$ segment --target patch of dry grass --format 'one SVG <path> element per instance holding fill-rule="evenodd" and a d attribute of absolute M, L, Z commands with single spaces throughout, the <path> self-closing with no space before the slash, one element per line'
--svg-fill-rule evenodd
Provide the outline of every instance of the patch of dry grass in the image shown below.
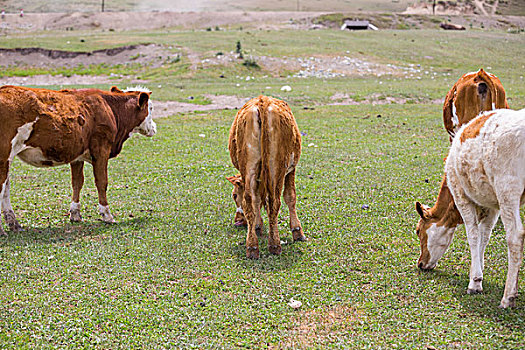
<path fill-rule="evenodd" d="M 286 348 L 301 348 L 299 349 L 313 348 L 332 343 L 341 335 L 346 334 L 352 331 L 356 322 L 361 318 L 361 314 L 357 308 L 346 305 L 337 305 L 335 306 L 325 307 L 312 310 L 299 310 L 294 320 L 292 328 L 289 330 L 288 337 L 284 339 L 280 345 Z"/>

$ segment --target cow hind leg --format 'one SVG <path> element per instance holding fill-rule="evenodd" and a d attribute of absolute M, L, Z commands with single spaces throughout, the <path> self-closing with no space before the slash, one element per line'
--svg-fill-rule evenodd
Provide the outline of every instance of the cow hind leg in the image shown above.
<path fill-rule="evenodd" d="M 284 170 L 283 172 L 277 171 L 273 174 L 274 178 L 274 187 L 268 189 L 268 197 L 269 201 L 268 205 L 269 213 L 268 211 L 269 225 L 269 239 L 268 244 L 270 253 L 277 255 L 280 255 L 282 251 L 281 243 L 278 228 L 278 214 L 280 209 L 281 203 L 281 194 L 283 191 L 283 185 L 285 178 Z"/>
<path fill-rule="evenodd" d="M 483 292 L 482 286 L 483 274 L 481 263 L 483 258 L 480 255 L 482 243 L 483 241 L 479 226 L 479 219 L 478 214 L 481 209 L 465 196 L 464 192 L 460 190 L 455 199 L 456 205 L 464 221 L 471 255 L 471 261 L 469 277 L 470 277 L 467 293 L 470 294 L 475 294 Z M 453 184 L 453 182 L 449 181 L 449 185 Z"/>
<path fill-rule="evenodd" d="M 21 231 L 22 227 L 17 220 L 10 201 L 10 180 L 8 175 L 2 187 L 1 203 L 2 211 L 3 216 L 11 231 L 16 232 Z"/>
<path fill-rule="evenodd" d="M 247 230 L 246 247 L 246 254 L 247 258 L 252 259 L 259 259 L 259 245 L 257 236 L 256 231 L 256 220 L 260 215 L 260 197 L 257 193 L 257 191 L 253 191 L 254 187 L 251 186 L 255 184 L 253 180 L 254 183 L 249 186 L 246 186 L 244 194 L 243 205 L 245 209 L 245 215 L 247 222 L 248 226 Z M 249 178 L 246 178 L 247 183 L 248 185 Z M 258 206 L 253 204 L 258 203 Z"/>
<path fill-rule="evenodd" d="M 71 174 L 73 194 L 69 212 L 70 216 L 70 221 L 75 222 L 80 222 L 82 221 L 80 201 L 80 193 L 84 182 L 84 178 L 83 169 L 84 162 L 75 162 L 70 164 L 71 168 Z"/>
<path fill-rule="evenodd" d="M 472 294 L 482 293 L 483 289 L 482 284 L 483 280 L 484 262 L 484 253 L 489 240 L 491 232 L 497 220 L 499 214 L 498 210 L 487 208 L 476 207 L 472 205 L 472 210 L 469 212 L 476 218 L 471 223 L 469 218 L 464 222 L 468 221 L 467 236 L 471 250 L 472 259 L 471 264 L 470 281 L 467 293 Z"/>
<path fill-rule="evenodd" d="M 520 218 L 520 212 L 518 203 L 514 203 L 516 205 L 501 207 L 501 217 L 505 228 L 508 247 L 508 270 L 504 293 L 503 297 L 500 304 L 501 308 L 513 307 L 515 306 L 515 302 L 518 292 L 518 276 L 523 257 L 524 233 L 523 225 Z"/>
<path fill-rule="evenodd" d="M 270 193 L 268 197 L 269 197 L 269 203 L 268 207 L 269 211 L 268 215 L 269 221 L 269 237 L 268 244 L 270 254 L 280 255 L 282 251 L 278 229 L 278 225 L 277 223 L 278 219 L 278 215 L 280 208 L 281 203 L 280 198 L 280 193 Z"/>
<path fill-rule="evenodd" d="M 304 233 L 296 212 L 296 200 L 295 177 L 295 169 L 286 175 L 283 194 L 284 200 L 289 209 L 290 219 L 290 228 L 292 232 L 294 242 L 295 241 L 305 241 L 306 237 Z"/>

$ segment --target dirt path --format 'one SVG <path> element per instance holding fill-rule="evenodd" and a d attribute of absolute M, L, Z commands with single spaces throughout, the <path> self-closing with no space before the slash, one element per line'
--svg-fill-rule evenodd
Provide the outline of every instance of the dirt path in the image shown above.
<path fill-rule="evenodd" d="M 200 105 L 175 101 L 154 101 L 154 118 L 158 118 L 167 117 L 176 114 L 193 112 L 229 109 L 240 109 L 250 98 L 240 98 L 236 96 L 218 95 L 209 95 L 207 94 L 203 96 L 211 101 L 211 103 L 206 105 Z"/>

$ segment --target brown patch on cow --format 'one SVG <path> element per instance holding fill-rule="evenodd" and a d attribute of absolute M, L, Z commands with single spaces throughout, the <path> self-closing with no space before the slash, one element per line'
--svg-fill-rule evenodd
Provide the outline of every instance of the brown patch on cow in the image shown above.
<path fill-rule="evenodd" d="M 450 142 L 454 134 L 454 130 L 467 123 L 479 115 L 482 111 L 489 111 L 493 109 L 493 104 L 496 109 L 509 108 L 506 98 L 506 93 L 499 79 L 495 76 L 486 72 L 482 68 L 478 72 L 464 75 L 456 82 L 446 96 L 443 108 L 443 117 L 444 127 L 451 136 Z M 454 125 L 453 105 L 455 106 L 458 125 Z"/>
<path fill-rule="evenodd" d="M 356 322 L 358 322 L 361 313 L 355 307 L 351 307 L 347 305 L 339 305 L 330 307 L 311 310 L 304 310 L 298 311 L 293 323 L 296 324 L 289 331 L 288 337 L 284 339 L 282 343 L 274 348 L 315 348 L 332 343 L 334 339 L 338 335 L 346 334 L 354 329 Z"/>
<path fill-rule="evenodd" d="M 427 214 L 427 210 L 418 202 L 416 202 L 416 210 L 421 218 L 418 223 L 416 227 L 416 233 L 420 241 L 420 248 L 421 252 L 419 262 L 427 263 L 430 259 L 430 255 L 427 244 L 428 240 L 428 235 L 426 231 L 429 227 L 426 222 L 429 218 L 429 214 Z"/>
<path fill-rule="evenodd" d="M 491 112 L 493 113 L 485 113 L 481 115 L 475 119 L 465 128 L 461 134 L 461 135 L 460 139 L 462 143 L 466 141 L 467 139 L 472 138 L 476 138 L 479 134 L 481 129 L 489 118 L 495 114 L 495 112 Z"/>
<path fill-rule="evenodd" d="M 416 232 L 420 240 L 421 254 L 418 263 L 426 264 L 430 259 L 430 254 L 427 247 L 428 239 L 427 230 L 434 224 L 451 228 L 463 223 L 462 218 L 456 206 L 453 198 L 446 181 L 446 176 L 444 176 L 441 185 L 439 193 L 435 205 L 431 208 L 424 208 L 418 201 L 416 204 L 416 210 L 420 216 L 420 219 L 416 227 Z"/>

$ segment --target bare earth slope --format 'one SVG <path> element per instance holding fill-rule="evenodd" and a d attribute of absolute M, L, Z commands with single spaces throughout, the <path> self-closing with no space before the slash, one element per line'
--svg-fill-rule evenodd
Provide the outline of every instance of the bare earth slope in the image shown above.
<path fill-rule="evenodd" d="M 97 12 L 53 13 L 31 13 L 21 17 L 15 14 L 8 14 L 4 20 L 0 20 L 0 32 L 34 31 L 49 30 L 90 30 L 94 29 L 113 30 L 147 30 L 151 29 L 175 27 L 187 29 L 212 27 L 246 23 L 265 27 L 265 23 L 289 25 L 298 21 L 304 21 L 321 14 L 320 12 L 249 12 L 236 11 L 219 13 L 209 12 Z"/>

